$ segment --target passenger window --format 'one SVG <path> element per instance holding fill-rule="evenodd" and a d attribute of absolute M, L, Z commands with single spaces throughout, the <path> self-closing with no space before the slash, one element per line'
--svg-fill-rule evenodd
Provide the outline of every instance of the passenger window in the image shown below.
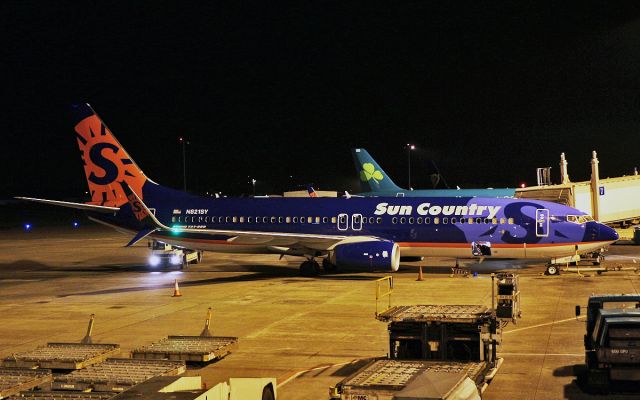
<path fill-rule="evenodd" d="M 444 224 L 448 224 L 448 217 L 443 217 L 442 219 L 442 223 Z"/>
<path fill-rule="evenodd" d="M 293 223 L 297 223 L 298 221 L 298 217 L 293 217 Z"/>
<path fill-rule="evenodd" d="M 205 222 L 208 222 L 209 221 L 209 217 L 207 215 L 205 218 Z"/>
<path fill-rule="evenodd" d="M 407 223 L 406 222 L 406 217 L 401 217 L 400 219 L 400 223 L 403 224 Z"/>
<path fill-rule="evenodd" d="M 376 223 L 378 224 L 382 223 L 382 217 L 377 217 L 376 219 Z"/>
<path fill-rule="evenodd" d="M 374 224 L 375 222 L 375 218 L 373 217 L 369 217 L 369 224 Z"/>
<path fill-rule="evenodd" d="M 439 224 L 440 220 L 439 217 L 434 217 L 434 224 L 437 224 L 435 225 Z"/>
<path fill-rule="evenodd" d="M 278 223 L 280 223 L 280 225 L 283 221 L 283 217 L 279 216 L 281 217 L 278 217 Z"/>
<path fill-rule="evenodd" d="M 313 218 L 311 217 L 307 217 L 307 223 L 311 224 L 312 222 L 313 224 Z"/>
<path fill-rule="evenodd" d="M 271 217 L 271 222 L 273 225 L 276 221 L 276 217 Z"/>
<path fill-rule="evenodd" d="M 227 216 L 226 218 L 225 216 L 225 222 L 228 223 L 231 221 L 231 217 Z"/>
<path fill-rule="evenodd" d="M 508 224 L 514 224 L 514 218 L 508 218 Z"/>
<path fill-rule="evenodd" d="M 484 218 L 483 222 L 485 223 L 483 224 L 489 224 L 489 219 L 488 218 Z"/>
<path fill-rule="evenodd" d="M 241 223 L 244 223 L 245 219 L 242 215 L 239 219 L 240 224 Z"/>
<path fill-rule="evenodd" d="M 177 219 L 174 215 L 172 218 L 172 222 L 176 222 L 177 220 Z"/>
<path fill-rule="evenodd" d="M 392 224 L 397 224 L 398 220 L 398 219 L 397 217 L 393 217 L 392 220 Z"/>
<path fill-rule="evenodd" d="M 203 217 L 201 216 L 199 217 L 198 218 L 198 222 L 203 222 Z"/>
<path fill-rule="evenodd" d="M 421 218 L 423 217 L 419 217 L 416 219 L 416 223 L 418 224 L 422 224 L 423 219 Z"/>
<path fill-rule="evenodd" d="M 318 224 L 320 223 L 320 217 L 315 217 L 315 223 Z"/>
<path fill-rule="evenodd" d="M 326 224 L 326 222 L 327 224 L 329 220 L 328 217 L 322 217 L 322 222 Z"/>
<path fill-rule="evenodd" d="M 425 217 L 424 222 L 426 224 L 430 224 L 431 222 L 431 221 L 430 217 Z"/>
<path fill-rule="evenodd" d="M 332 217 L 331 219 L 331 223 L 334 224 L 337 222 L 337 218 L 336 217 Z"/>
<path fill-rule="evenodd" d="M 285 219 L 285 221 L 287 224 L 291 223 L 291 217 L 287 216 Z"/>
<path fill-rule="evenodd" d="M 265 216 L 262 218 L 262 222 L 264 223 L 268 223 L 269 222 L 269 218 Z"/>
<path fill-rule="evenodd" d="M 452 217 L 451 220 L 451 224 L 456 224 L 457 221 L 455 217 Z"/>
<path fill-rule="evenodd" d="M 506 220 L 503 216 L 501 219 L 500 217 L 500 224 L 505 224 Z"/>
<path fill-rule="evenodd" d="M 476 218 L 475 221 L 476 224 L 481 224 L 482 222 L 482 218 Z"/>
<path fill-rule="evenodd" d="M 299 220 L 301 224 L 304 224 L 305 222 L 305 217 L 300 217 Z"/>
<path fill-rule="evenodd" d="M 460 224 L 464 224 L 466 221 L 467 220 L 463 217 L 461 217 L 459 221 Z"/>
<path fill-rule="evenodd" d="M 233 218 L 233 223 L 236 223 L 237 222 L 237 218 L 235 215 Z"/>
<path fill-rule="evenodd" d="M 408 222 L 410 223 L 408 224 L 412 224 L 414 223 L 414 219 L 413 217 L 409 217 Z"/>
<path fill-rule="evenodd" d="M 494 218 L 490 221 L 492 221 L 492 224 L 496 224 L 498 223 L 498 219 L 496 218 Z"/>
<path fill-rule="evenodd" d="M 248 217 L 247 220 L 248 223 L 253 223 L 253 217 Z"/>

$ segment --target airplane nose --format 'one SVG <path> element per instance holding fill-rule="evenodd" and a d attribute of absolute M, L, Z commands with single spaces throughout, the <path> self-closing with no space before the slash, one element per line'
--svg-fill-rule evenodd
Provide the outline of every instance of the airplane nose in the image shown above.
<path fill-rule="evenodd" d="M 599 224 L 598 235 L 598 241 L 602 241 L 613 242 L 618 240 L 619 236 L 616 230 L 608 226 L 603 224 Z"/>

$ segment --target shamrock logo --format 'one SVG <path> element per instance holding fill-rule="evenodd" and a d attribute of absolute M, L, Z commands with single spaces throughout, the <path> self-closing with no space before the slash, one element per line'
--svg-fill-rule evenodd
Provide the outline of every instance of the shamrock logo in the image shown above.
<path fill-rule="evenodd" d="M 378 184 L 384 177 L 381 171 L 375 169 L 375 166 L 371 163 L 364 163 L 362 166 L 363 169 L 360 172 L 360 179 L 364 182 L 368 181 L 372 179 Z"/>

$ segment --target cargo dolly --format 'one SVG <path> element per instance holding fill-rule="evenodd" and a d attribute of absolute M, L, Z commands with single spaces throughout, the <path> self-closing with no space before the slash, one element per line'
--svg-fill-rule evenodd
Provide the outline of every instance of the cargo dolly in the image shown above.
<path fill-rule="evenodd" d="M 167 376 L 178 375 L 186 371 L 185 362 L 160 360 L 139 360 L 119 358 L 111 358 L 100 364 L 90 366 L 84 369 L 74 371 L 69 374 L 55 377 L 52 386 L 52 390 L 61 390 L 107 392 L 121 392 L 137 384 L 156 376 Z"/>
<path fill-rule="evenodd" d="M 238 345 L 238 338 L 234 337 L 212 336 L 209 327 L 213 310 L 209 308 L 208 310 L 204 328 L 199 336 L 170 336 L 150 345 L 135 349 L 131 353 L 132 359 L 139 359 L 156 360 L 163 359 L 190 362 L 198 362 L 202 363 L 220 359 L 224 357 L 237 349 Z"/>
<path fill-rule="evenodd" d="M 52 379 L 52 374 L 50 370 L 34 370 L 23 368 L 0 368 L 0 399 L 15 395 L 23 391 L 32 389 L 37 387 L 48 386 Z"/>
<path fill-rule="evenodd" d="M 330 398 L 343 400 L 364 399 L 386 400 L 409 399 L 451 399 L 455 398 L 478 399 L 500 367 L 503 360 L 496 357 L 497 345 L 501 342 L 502 320 L 497 318 L 495 310 L 484 305 L 411 305 L 391 306 L 390 298 L 393 288 L 393 277 L 386 277 L 377 281 L 376 296 L 376 319 L 388 323 L 389 349 L 387 357 L 375 359 L 330 389 Z M 378 301 L 389 296 L 388 309 L 378 312 Z M 380 285 L 388 286 L 388 289 L 380 290 Z M 465 397 L 457 398 L 463 392 Z"/>
<path fill-rule="evenodd" d="M 92 313 L 85 336 L 80 343 L 49 343 L 45 346 L 41 346 L 33 350 L 15 354 L 4 359 L 2 362 L 2 367 L 45 368 L 59 370 L 77 370 L 103 361 L 120 353 L 120 346 L 117 344 L 92 344 L 91 336 L 94 323 L 95 317 Z"/>

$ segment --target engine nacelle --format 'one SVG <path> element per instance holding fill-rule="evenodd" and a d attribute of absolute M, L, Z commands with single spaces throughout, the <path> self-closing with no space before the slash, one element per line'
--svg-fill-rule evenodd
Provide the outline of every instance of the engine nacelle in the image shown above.
<path fill-rule="evenodd" d="M 363 270 L 384 270 L 397 271 L 400 263 L 400 251 L 399 247 L 396 243 L 388 241 L 367 241 L 361 242 L 338 244 L 329 255 L 329 261 L 333 264 L 339 267 Z"/>

